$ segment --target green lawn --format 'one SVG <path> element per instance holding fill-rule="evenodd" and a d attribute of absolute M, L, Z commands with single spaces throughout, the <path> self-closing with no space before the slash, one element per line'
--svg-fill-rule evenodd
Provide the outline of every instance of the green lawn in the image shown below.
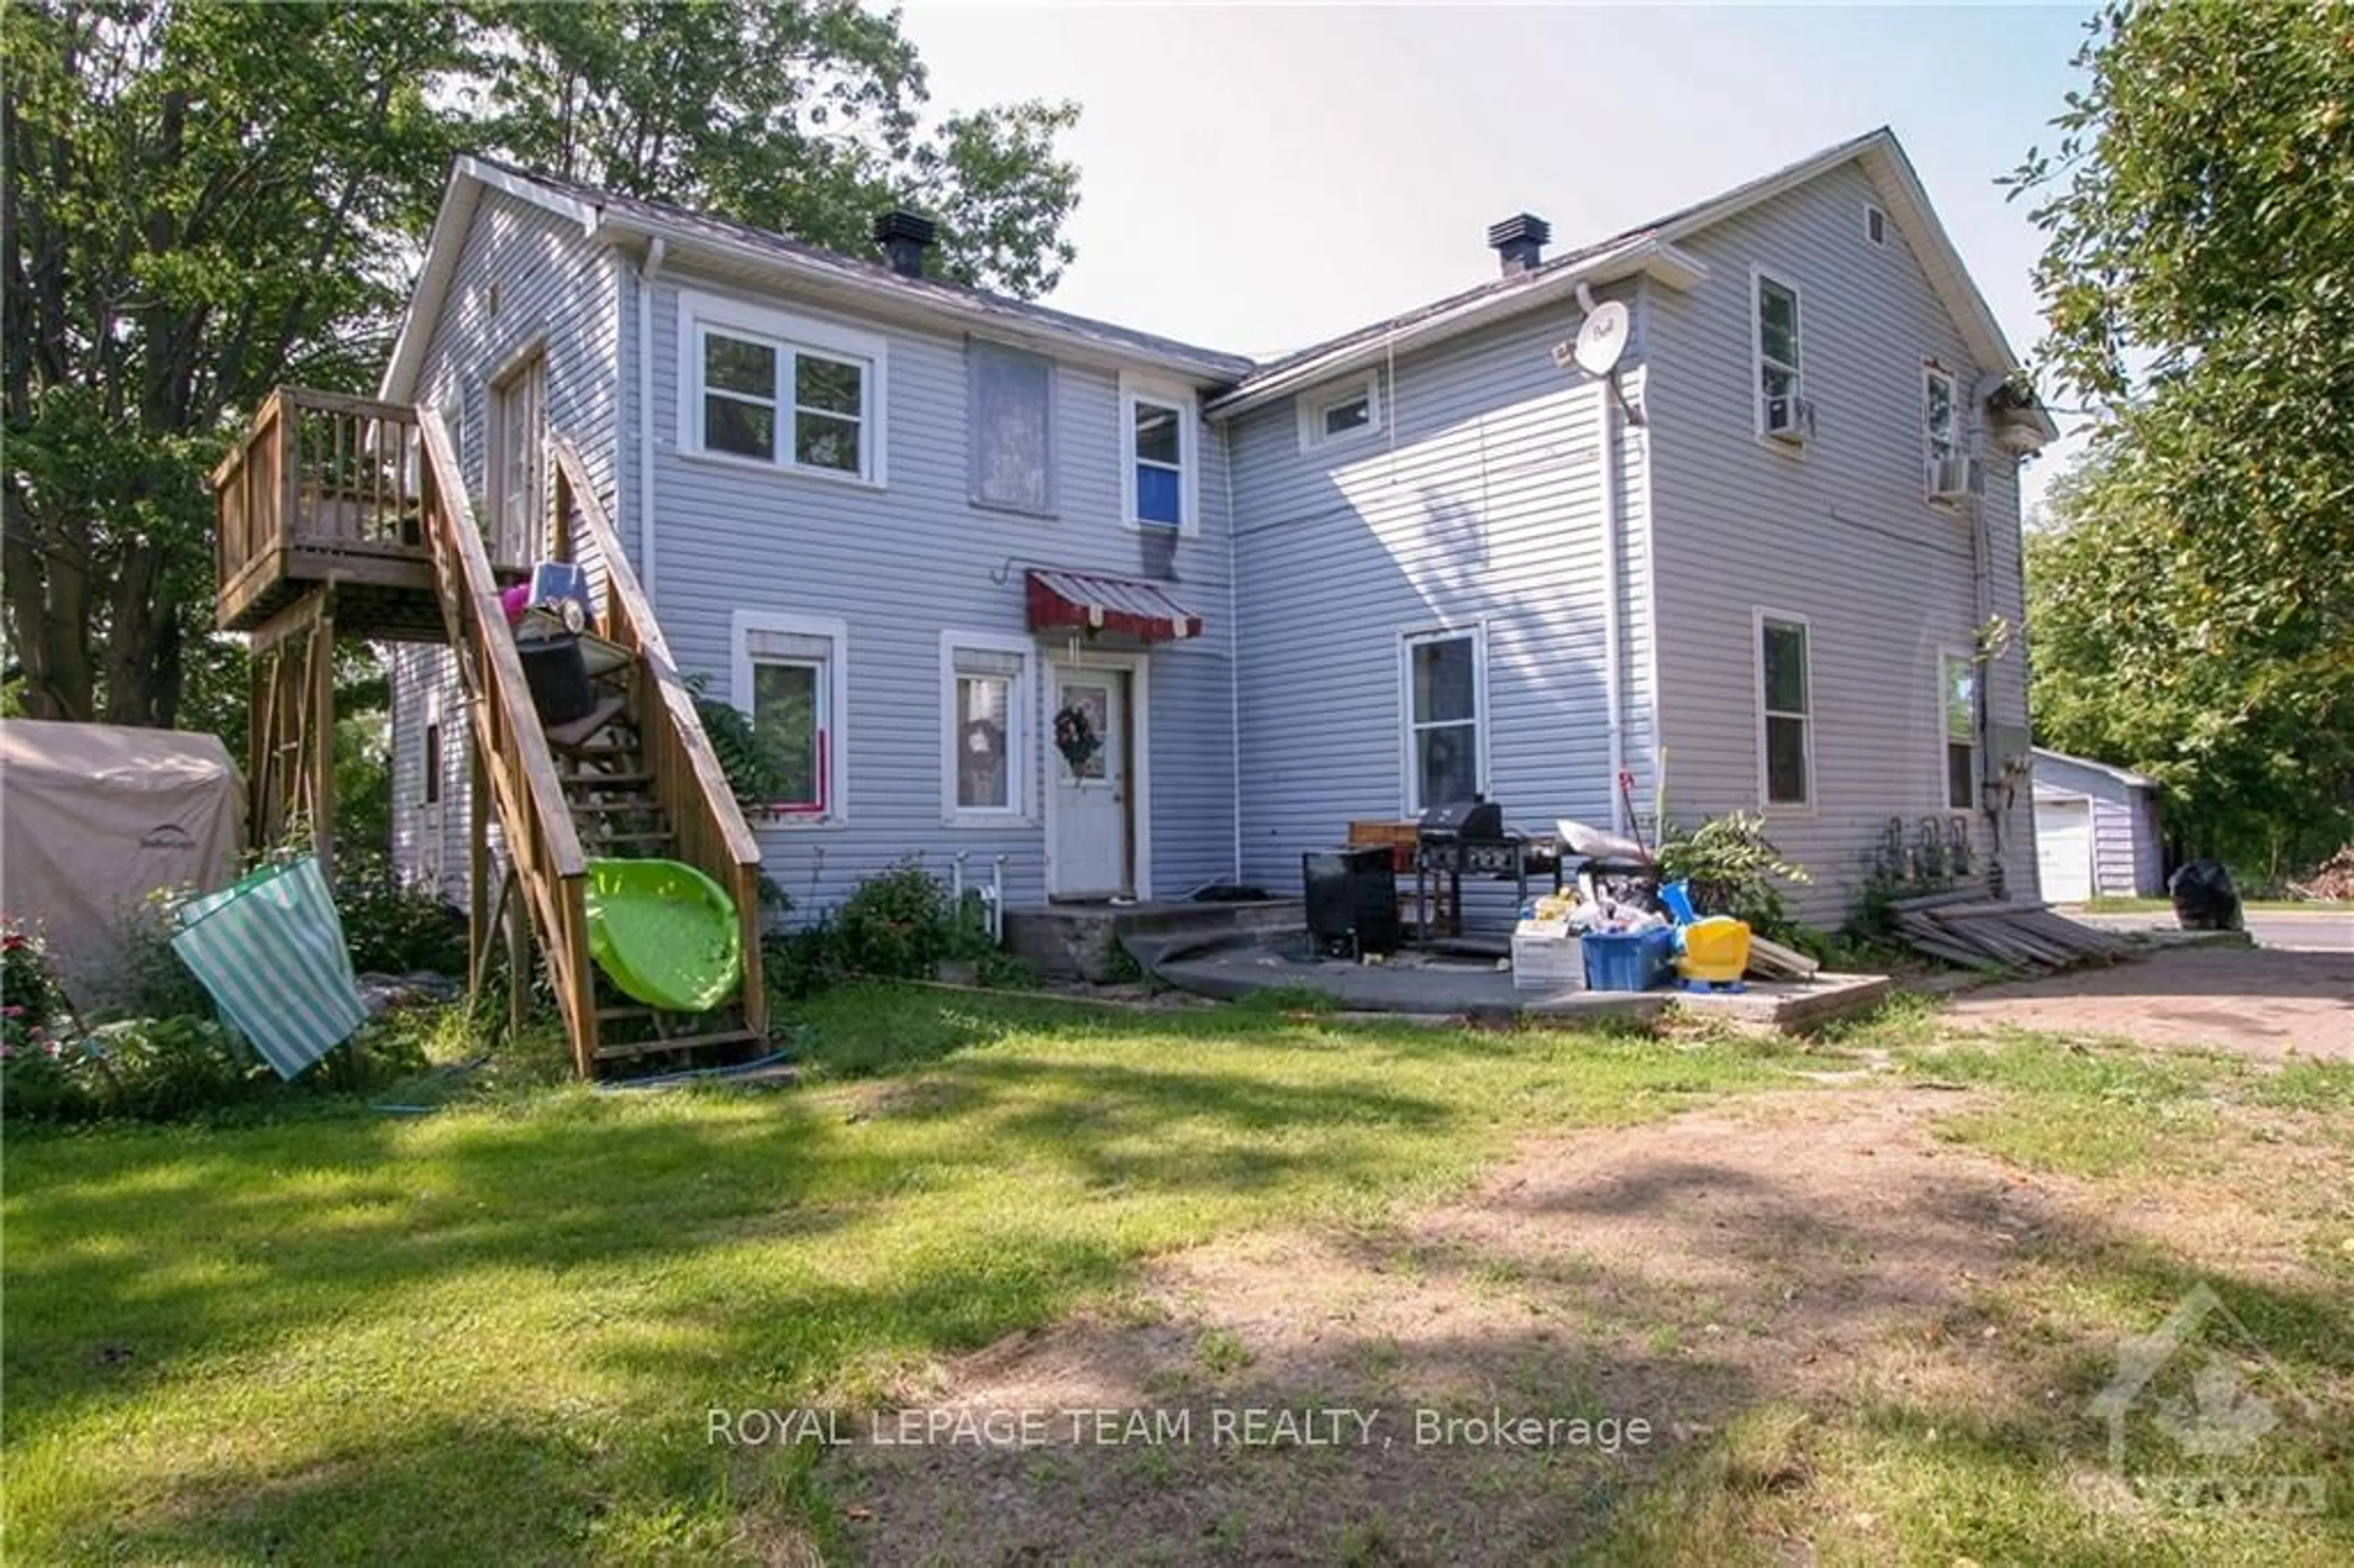
<path fill-rule="evenodd" d="M 568 1086 L 406 1118 L 360 1110 L 260 1126 L 10 1135 L 5 1150 L 5 1534 L 10 1560 L 554 1562 L 704 1557 L 737 1552 L 748 1510 L 800 1517 L 824 1540 L 832 1513 L 789 1466 L 736 1463 L 705 1439 L 708 1409 L 870 1404 L 937 1359 L 1118 1295 L 1142 1258 L 1240 1228 L 1274 1223 L 1358 1224 L 1461 1183 L 1522 1129 L 1663 1118 L 1709 1094 L 1795 1082 L 1787 1053 L 1606 1035 L 1354 1028 L 1267 1010 L 1143 1014 L 901 989 L 838 992 L 805 1012 L 819 1084 L 786 1093 L 600 1094 Z"/>
<path fill-rule="evenodd" d="M 1773 1087 L 1827 1097 L 1911 1082 L 1958 1091 L 1937 1137 L 2116 1202 L 2244 1213 L 2249 1259 L 2217 1255 L 2212 1235 L 2162 1246 L 2093 1224 L 2023 1239 L 2016 1268 L 1978 1286 L 1965 1319 L 1925 1326 L 1974 1345 L 1988 1391 L 1903 1386 L 1809 1410 L 1758 1402 L 1641 1484 L 1577 1493 L 1581 1560 L 1653 1563 L 1833 1562 L 2337 1563 L 2354 1538 L 2344 1431 L 2354 1413 L 2354 1066 L 2287 1067 L 2029 1035 L 1949 1037 L 1917 997 L 1805 1050 L 1708 1037 L 1356 1026 L 1269 1006 L 1150 1013 L 903 988 L 838 991 L 796 1013 L 810 1080 L 795 1090 L 642 1093 L 508 1087 L 419 1117 L 329 1102 L 278 1122 L 9 1134 L 5 1150 L 5 1537 L 10 1563 L 106 1560 L 165 1563 L 795 1561 L 854 1546 L 857 1529 L 818 1451 L 732 1450 L 707 1441 L 709 1412 L 917 1404 L 942 1359 L 1091 1308 L 1123 1321 L 1154 1255 L 1252 1229 L 1379 1239 L 1413 1208 L 1461 1189 L 1531 1132 L 1638 1123 Z M 2328 1415 L 2287 1457 L 2339 1478 L 2327 1520 L 2121 1514 L 2087 1500 L 2081 1405 L 2116 1351 L 2194 1284 L 2211 1280 Z M 1545 1378 L 1596 1354 L 1575 1271 L 1552 1283 L 1498 1269 L 1494 1287 L 1530 1291 L 1565 1328 Z M 1250 1346 L 1217 1330 L 1194 1352 L 1210 1378 L 1249 1365 Z M 1272 1489 L 1313 1482 L 1315 1456 L 1273 1455 L 1255 1474 Z M 1343 1554 L 1382 1562 L 1375 1526 Z"/>

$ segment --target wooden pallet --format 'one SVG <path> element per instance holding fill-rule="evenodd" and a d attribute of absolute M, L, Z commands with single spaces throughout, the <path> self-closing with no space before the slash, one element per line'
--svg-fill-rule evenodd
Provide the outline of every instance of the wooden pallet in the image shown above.
<path fill-rule="evenodd" d="M 1889 906 L 1898 930 L 1914 948 L 1929 956 L 1967 968 L 2043 974 L 2085 963 L 2115 961 L 2128 950 L 2125 944 L 2106 933 L 2060 916 L 2040 901 L 1993 901 L 1979 890 L 1971 889 L 1896 901 Z"/>

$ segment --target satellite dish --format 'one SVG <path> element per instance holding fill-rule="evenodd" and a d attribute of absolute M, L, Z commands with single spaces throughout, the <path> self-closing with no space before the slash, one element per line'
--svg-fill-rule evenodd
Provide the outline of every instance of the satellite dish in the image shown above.
<path fill-rule="evenodd" d="M 1594 307 L 1579 329 L 1572 354 L 1576 366 L 1592 376 L 1606 376 L 1615 368 L 1624 353 L 1628 338 L 1628 313 L 1624 303 L 1615 301 L 1605 301 Z"/>

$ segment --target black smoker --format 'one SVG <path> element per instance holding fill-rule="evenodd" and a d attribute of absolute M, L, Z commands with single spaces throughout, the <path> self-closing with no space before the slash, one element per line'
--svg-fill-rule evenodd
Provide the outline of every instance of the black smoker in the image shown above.
<path fill-rule="evenodd" d="M 1307 853 L 1302 858 L 1307 924 L 1313 945 L 1321 953 L 1358 959 L 1369 953 L 1391 953 L 1399 947 L 1402 936 L 1394 853 L 1387 845 Z"/>

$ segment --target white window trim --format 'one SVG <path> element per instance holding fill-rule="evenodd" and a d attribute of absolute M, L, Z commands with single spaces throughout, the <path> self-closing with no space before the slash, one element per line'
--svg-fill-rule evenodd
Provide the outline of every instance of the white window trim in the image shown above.
<path fill-rule="evenodd" d="M 1813 638 L 1810 620 L 1807 617 L 1754 606 L 1751 647 L 1753 663 L 1757 798 L 1762 813 L 1792 818 L 1813 817 L 1818 804 L 1816 741 L 1819 722 L 1819 694 L 1812 675 Z M 1804 675 L 1808 706 L 1805 714 L 1780 715 L 1800 717 L 1804 721 L 1806 800 L 1802 802 L 1775 802 L 1770 798 L 1765 648 L 1763 635 L 1767 622 L 1797 627 L 1804 632 Z"/>
<path fill-rule="evenodd" d="M 1401 816 L 1416 819 L 1428 807 L 1419 800 L 1419 771 L 1416 745 L 1412 657 L 1416 648 L 1434 642 L 1469 639 L 1473 651 L 1475 748 L 1475 793 L 1484 796 L 1489 792 L 1490 737 L 1486 622 L 1473 621 L 1406 629 L 1400 631 L 1398 648 L 1398 700 Z"/>
<path fill-rule="evenodd" d="M 1802 401 L 1808 399 L 1808 378 L 1804 366 L 1807 313 L 1799 285 L 1787 275 L 1753 263 L 1750 269 L 1750 302 L 1747 323 L 1754 430 L 1757 440 L 1794 457 L 1804 455 L 1805 444 L 1776 440 L 1768 435 L 1766 418 L 1766 403 L 1763 382 L 1766 362 L 1762 341 L 1762 300 L 1764 286 L 1770 283 L 1787 291 L 1793 299 L 1798 324 L 1796 363 L 1790 366 L 1796 379 L 1793 396 Z"/>
<path fill-rule="evenodd" d="M 1361 377 L 1332 384 L 1304 393 L 1298 399 L 1298 439 L 1301 452 L 1356 446 L 1376 440 L 1384 432 L 1388 413 L 1378 371 L 1368 371 Z M 1325 433 L 1323 418 L 1331 408 L 1361 398 L 1367 400 L 1369 418 L 1365 426 L 1336 436 Z"/>
<path fill-rule="evenodd" d="M 1885 211 L 1874 204 L 1866 203 L 1864 207 L 1864 231 L 1867 243 L 1884 249 L 1888 241 L 1889 223 Z M 1872 233 L 1875 218 L 1880 232 L 1876 238 Z"/>
<path fill-rule="evenodd" d="M 967 385 L 968 503 L 981 511 L 1051 520 L 1060 516 L 1061 366 L 1052 356 L 1017 344 L 976 336 L 967 338 Z M 980 493 L 980 354 L 991 351 L 1020 355 L 1044 362 L 1046 373 L 1045 503 L 1042 508 L 986 498 Z"/>
<path fill-rule="evenodd" d="M 1175 384 L 1121 373 L 1119 379 L 1119 436 L 1123 524 L 1134 531 L 1172 532 L 1167 524 L 1142 520 L 1139 515 L 1136 473 L 1135 412 L 1140 401 L 1180 411 L 1181 521 L 1174 532 L 1184 537 L 1199 534 L 1200 449 L 1198 400 L 1193 389 Z"/>
<path fill-rule="evenodd" d="M 999 633 L 944 630 L 939 635 L 939 671 L 942 823 L 950 827 L 1003 827 L 1034 825 L 1031 785 L 1038 704 L 1036 676 L 1038 646 L 1029 639 Z M 1015 656 L 1021 662 L 1008 702 L 1008 807 L 964 807 L 958 800 L 957 654 L 967 651 Z"/>
<path fill-rule="evenodd" d="M 731 702 L 748 719 L 754 717 L 754 660 L 748 651 L 748 633 L 757 630 L 829 641 L 826 744 L 823 757 L 825 803 L 821 812 L 769 811 L 758 813 L 757 827 L 807 831 L 838 827 L 847 823 L 849 641 L 846 622 L 841 619 L 763 610 L 737 609 L 731 617 Z"/>
<path fill-rule="evenodd" d="M 1975 810 L 1983 784 L 1979 778 L 1979 745 L 1977 718 L 1978 683 L 1985 679 L 1985 670 L 1967 651 L 1954 647 L 1941 647 L 1937 652 L 1936 671 L 1938 703 L 1936 712 L 1938 798 L 1942 809 L 1949 813 Z M 1972 665 L 1973 702 L 1969 744 L 1972 800 L 1957 804 L 1952 800 L 1949 748 L 1954 743 L 1947 726 L 1948 669 L 1956 660 Z"/>
<path fill-rule="evenodd" d="M 1940 381 L 1946 385 L 1952 420 L 1952 458 L 1959 459 L 1966 455 L 1958 376 L 1934 361 L 1924 362 L 1922 381 L 1923 482 L 1925 497 L 1938 505 L 1934 493 L 1936 457 L 1933 432 L 1929 421 L 1930 394 L 1933 384 Z"/>
<path fill-rule="evenodd" d="M 885 337 L 819 319 L 780 312 L 716 295 L 681 290 L 676 331 L 678 369 L 678 450 L 693 461 L 744 471 L 875 489 L 887 487 L 888 342 Z M 791 371 L 785 359 L 799 347 L 828 356 L 861 361 L 864 368 L 860 416 L 863 464 L 858 473 L 783 461 L 770 461 L 706 449 L 704 439 L 703 340 L 706 332 L 762 342 L 779 350 L 777 406 L 779 441 L 790 443 L 792 432 Z"/>

